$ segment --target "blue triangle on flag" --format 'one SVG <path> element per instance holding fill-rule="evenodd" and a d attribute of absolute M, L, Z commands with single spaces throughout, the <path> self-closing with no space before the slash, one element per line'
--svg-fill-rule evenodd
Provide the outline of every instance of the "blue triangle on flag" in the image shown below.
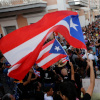
<path fill-rule="evenodd" d="M 62 54 L 66 55 L 66 53 L 59 42 L 55 39 L 55 40 L 52 47 L 51 48 L 49 52 L 50 53 Z"/>

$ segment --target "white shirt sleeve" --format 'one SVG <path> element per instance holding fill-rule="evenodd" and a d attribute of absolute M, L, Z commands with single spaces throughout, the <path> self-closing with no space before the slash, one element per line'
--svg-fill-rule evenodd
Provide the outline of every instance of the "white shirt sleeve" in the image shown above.
<path fill-rule="evenodd" d="M 93 54 L 89 54 L 89 58 L 90 60 L 94 60 L 94 55 Z"/>
<path fill-rule="evenodd" d="M 86 54 L 84 54 L 82 58 L 84 59 L 87 58 Z"/>
<path fill-rule="evenodd" d="M 44 100 L 53 100 L 53 97 L 51 96 L 47 96 L 47 94 L 44 94 Z"/>

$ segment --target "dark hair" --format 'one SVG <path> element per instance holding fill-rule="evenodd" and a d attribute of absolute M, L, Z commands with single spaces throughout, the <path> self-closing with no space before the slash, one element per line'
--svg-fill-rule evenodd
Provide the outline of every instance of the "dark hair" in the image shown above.
<path fill-rule="evenodd" d="M 8 93 L 6 94 L 2 97 L 2 100 L 11 100 L 10 95 L 12 95 Z"/>
<path fill-rule="evenodd" d="M 93 48 L 89 47 L 88 46 L 87 51 L 92 50 L 92 49 Z"/>
<path fill-rule="evenodd" d="M 70 53 L 71 55 L 72 51 L 73 50 L 68 49 L 68 53 Z"/>
<path fill-rule="evenodd" d="M 4 56 L 0 56 L 0 61 L 3 57 Z"/>
<path fill-rule="evenodd" d="M 46 87 L 45 89 L 45 92 L 49 92 L 52 87 L 48 86 L 50 87 Z"/>
<path fill-rule="evenodd" d="M 68 81 L 68 82 L 61 83 L 59 89 L 63 96 L 64 94 L 68 99 L 69 100 L 76 100 L 76 91 L 75 86 L 72 82 Z"/>
<path fill-rule="evenodd" d="M 79 49 L 77 48 L 76 47 L 76 52 L 79 53 Z"/>
<path fill-rule="evenodd" d="M 50 67 L 48 67 L 47 70 L 50 70 Z"/>

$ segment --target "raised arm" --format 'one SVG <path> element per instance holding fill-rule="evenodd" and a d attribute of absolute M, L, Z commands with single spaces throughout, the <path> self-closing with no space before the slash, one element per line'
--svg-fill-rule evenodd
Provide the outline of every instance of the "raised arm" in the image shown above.
<path fill-rule="evenodd" d="M 90 67 L 90 84 L 86 92 L 87 93 L 91 96 L 92 96 L 93 91 L 95 84 L 95 78 L 93 66 L 93 61 L 91 60 L 87 60 L 87 62 Z"/>
<path fill-rule="evenodd" d="M 74 70 L 72 62 L 69 62 L 69 64 L 71 67 L 71 80 L 75 80 L 74 74 Z"/>
<path fill-rule="evenodd" d="M 28 84 L 29 83 L 30 83 L 33 71 L 31 70 L 33 69 L 30 69 L 28 79 L 27 77 L 27 81 L 23 82 L 23 84 L 24 86 Z"/>

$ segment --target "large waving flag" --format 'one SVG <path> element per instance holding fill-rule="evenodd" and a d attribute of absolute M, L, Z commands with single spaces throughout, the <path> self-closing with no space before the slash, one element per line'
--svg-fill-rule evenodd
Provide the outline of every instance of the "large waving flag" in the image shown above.
<path fill-rule="evenodd" d="M 69 16 L 68 16 L 63 19 L 59 22 L 51 29 L 50 28 L 50 32 L 53 31 L 55 31 L 61 34 L 62 36 L 63 34 L 63 36 L 67 41 L 69 44 L 76 48 L 79 48 L 86 49 L 85 41 L 84 40 L 82 31 L 78 16 L 79 15 L 71 15 Z"/>
<path fill-rule="evenodd" d="M 48 68 L 49 67 L 53 64 L 60 60 L 62 58 L 67 56 L 66 52 L 64 50 L 60 44 L 56 39 L 53 40 L 43 46 L 41 51 L 38 57 L 36 62 L 38 66 L 43 68 L 44 69 Z"/>
<path fill-rule="evenodd" d="M 56 11 L 58 12 L 49 13 L 44 16 L 41 20 L 36 23 L 32 24 L 28 26 L 23 27 L 12 32 L 4 37 L 0 40 L 0 49 L 8 61 L 12 66 L 12 67 L 8 72 L 8 76 L 9 76 L 16 79 L 21 80 L 23 79 L 30 69 L 34 64 L 43 45 L 43 44 L 48 37 L 50 36 L 53 31 L 61 33 L 70 44 L 75 47 L 80 48 L 86 48 L 85 45 L 82 35 L 82 33 L 79 22 L 77 12 L 67 11 Z"/>

